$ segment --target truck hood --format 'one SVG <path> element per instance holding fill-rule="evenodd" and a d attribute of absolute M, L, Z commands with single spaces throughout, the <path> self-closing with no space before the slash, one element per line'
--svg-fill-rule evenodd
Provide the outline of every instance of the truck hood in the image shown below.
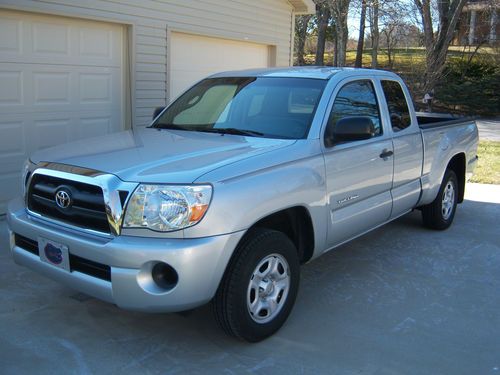
<path fill-rule="evenodd" d="M 113 174 L 125 181 L 160 183 L 191 183 L 201 176 L 213 170 L 238 161 L 291 145 L 297 141 L 290 140 L 240 136 L 234 135 L 145 128 L 137 129 L 74 142 L 39 151 L 32 155 L 31 160 L 35 163 L 44 162 L 55 162 L 92 169 Z"/>

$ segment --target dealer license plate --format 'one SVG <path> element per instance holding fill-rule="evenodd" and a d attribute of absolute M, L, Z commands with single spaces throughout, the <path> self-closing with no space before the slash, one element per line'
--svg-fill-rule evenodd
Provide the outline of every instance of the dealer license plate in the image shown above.
<path fill-rule="evenodd" d="M 57 267 L 65 270 L 69 272 L 70 271 L 69 256 L 69 252 L 67 246 L 51 240 L 40 237 L 38 239 L 38 243 L 40 258 L 42 261 L 50 264 Z"/>

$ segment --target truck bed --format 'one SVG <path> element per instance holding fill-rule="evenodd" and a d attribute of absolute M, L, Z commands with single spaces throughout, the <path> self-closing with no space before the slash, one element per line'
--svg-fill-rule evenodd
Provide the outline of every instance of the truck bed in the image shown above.
<path fill-rule="evenodd" d="M 416 112 L 417 119 L 419 126 L 422 130 L 453 125 L 460 123 L 464 123 L 473 121 L 475 119 L 472 117 L 461 117 L 449 114 L 436 113 L 422 112 Z"/>

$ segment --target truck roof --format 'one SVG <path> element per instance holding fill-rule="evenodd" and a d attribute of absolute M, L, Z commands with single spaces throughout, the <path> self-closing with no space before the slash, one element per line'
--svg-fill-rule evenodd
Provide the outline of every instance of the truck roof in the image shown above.
<path fill-rule="evenodd" d="M 214 74 L 207 78 L 236 77 L 270 77 L 293 78 L 307 78 L 328 80 L 333 76 L 341 72 L 349 72 L 349 75 L 367 74 L 367 72 L 386 75 L 395 75 L 387 71 L 371 69 L 351 68 L 347 67 L 341 68 L 337 67 L 317 66 L 300 66 L 296 67 L 290 67 L 268 68 L 255 69 L 232 71 L 227 71 Z"/>

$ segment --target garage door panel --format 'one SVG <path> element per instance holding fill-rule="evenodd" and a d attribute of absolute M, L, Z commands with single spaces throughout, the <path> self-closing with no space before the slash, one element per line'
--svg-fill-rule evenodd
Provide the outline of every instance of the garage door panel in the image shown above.
<path fill-rule="evenodd" d="M 35 134 L 36 134 L 34 147 L 35 151 L 60 144 L 67 143 L 70 139 L 69 133 L 69 129 L 71 125 L 71 119 L 70 117 L 62 119 L 38 120 L 34 121 Z"/>
<path fill-rule="evenodd" d="M 122 26 L 75 19 L 70 21 L 65 18 L 32 15 L 28 16 L 19 16 L 18 13 L 2 11 L 7 16 L 0 16 L 0 52 L 1 62 L 16 62 L 21 54 L 24 62 L 38 64 L 42 63 L 49 64 L 70 64 L 98 66 L 110 66 L 121 67 L 122 61 L 122 53 L 123 33 Z M 15 18 L 29 18 L 24 21 Z"/>
<path fill-rule="evenodd" d="M 70 141 L 106 134 L 123 129 L 123 28 L 118 25 L 52 16 L 6 11 L 0 11 L 0 213 L 4 212 L 6 200 L 18 193 L 17 185 L 23 161 L 35 151 Z"/>
<path fill-rule="evenodd" d="M 113 81 L 112 73 L 80 73 L 79 77 L 80 95 L 80 103 L 108 104 L 112 102 L 112 79 Z"/>
<path fill-rule="evenodd" d="M 70 73 L 62 72 L 33 72 L 34 105 L 66 105 L 70 104 Z"/>
<path fill-rule="evenodd" d="M 70 54 L 69 46 L 70 34 L 70 30 L 69 26 L 65 25 L 41 22 L 32 23 L 32 50 L 35 55 L 51 56 L 51 57 L 64 55 L 69 56 Z M 25 47 L 29 49 L 29 46 Z"/>
<path fill-rule="evenodd" d="M 122 105 L 123 88 L 122 83 L 122 74 L 119 68 L 60 66 L 39 66 L 31 64 L 11 64 L 2 63 L 0 67 L 0 106 L 2 114 L 15 113 L 58 111 L 76 111 L 114 107 L 115 110 Z"/>
<path fill-rule="evenodd" d="M 81 139 L 100 136 L 107 134 L 111 132 L 111 125 L 112 121 L 110 116 L 94 116 L 96 117 L 83 118 L 80 120 L 79 133 L 79 138 Z"/>
<path fill-rule="evenodd" d="M 19 172 L 23 163 L 27 156 L 27 147 L 25 133 L 26 121 L 2 120 L 0 123 L 0 176 Z"/>
<path fill-rule="evenodd" d="M 113 32 L 110 30 L 106 30 L 86 27 L 79 30 L 79 53 L 80 57 L 96 57 L 102 59 L 113 60 Z"/>
<path fill-rule="evenodd" d="M 20 167 L 19 172 L 15 173 L 2 173 L 0 176 L 0 197 L 8 197 L 12 198 L 16 196 L 21 196 L 21 182 L 20 184 L 21 176 Z M 7 205 L 7 201 L 3 198 L 0 202 L 0 212 L 5 212 Z"/>
<path fill-rule="evenodd" d="M 0 91 L 0 106 L 6 106 L 19 105 L 23 104 L 23 97 L 22 93 L 23 89 L 23 72 L 18 70 L 2 70 L 0 73 L 0 87 L 2 88 Z"/>
<path fill-rule="evenodd" d="M 229 70 L 236 70 L 269 67 L 269 46 L 261 44 L 223 39 L 175 32 L 171 33 L 170 49 L 171 75 L 170 79 L 171 83 L 170 98 L 172 99 L 193 84 L 211 74 L 222 71 Z"/>
<path fill-rule="evenodd" d="M 25 125 L 25 121 L 2 121 L 0 124 L 0 158 L 10 158 L 18 156 L 23 156 L 26 154 L 25 133 L 24 135 Z"/>
<path fill-rule="evenodd" d="M 0 53 L 5 53 L 12 54 L 16 55 L 21 53 L 21 38 L 22 22 L 19 20 L 3 17 L 0 16 Z"/>

